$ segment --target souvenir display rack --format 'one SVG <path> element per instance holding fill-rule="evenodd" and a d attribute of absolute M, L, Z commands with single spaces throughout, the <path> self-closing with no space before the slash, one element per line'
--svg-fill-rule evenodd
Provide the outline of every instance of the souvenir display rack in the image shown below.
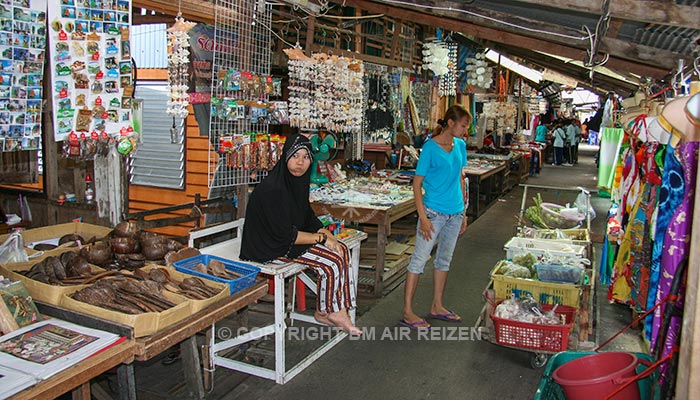
<path fill-rule="evenodd" d="M 104 149 L 108 143 L 114 143 L 114 138 L 132 136 L 132 101 L 133 87 L 130 43 L 131 5 L 130 0 L 121 0 L 114 2 L 96 2 L 85 0 L 66 0 L 61 2 L 50 2 L 48 7 L 49 41 L 51 56 L 50 68 L 52 76 L 52 95 L 54 115 L 54 136 L 57 142 L 67 140 L 64 146 L 64 156 L 87 159 L 108 155 Z M 118 142 L 120 152 L 127 155 L 136 143 L 125 139 Z"/>
<path fill-rule="evenodd" d="M 37 150 L 41 148 L 41 125 L 45 52 L 46 44 L 46 0 L 28 0 L 24 3 L 4 1 L 0 9 L 0 45 L 2 49 L 0 56 L 0 151 Z"/>
<path fill-rule="evenodd" d="M 259 182 L 266 173 L 268 169 L 253 163 L 251 157 L 252 149 L 249 145 L 258 137 L 262 138 L 268 135 L 267 102 L 269 92 L 265 90 L 265 86 L 273 83 L 270 77 L 271 33 L 266 27 L 271 25 L 271 4 L 249 0 L 245 1 L 217 0 L 215 6 L 215 21 L 214 38 L 212 44 L 214 52 L 212 71 L 212 93 L 209 137 L 213 146 L 208 149 L 208 187 L 225 187 L 255 183 Z M 226 139 L 233 145 L 228 152 L 242 156 L 242 162 L 227 162 L 228 156 L 220 151 L 219 142 Z"/>

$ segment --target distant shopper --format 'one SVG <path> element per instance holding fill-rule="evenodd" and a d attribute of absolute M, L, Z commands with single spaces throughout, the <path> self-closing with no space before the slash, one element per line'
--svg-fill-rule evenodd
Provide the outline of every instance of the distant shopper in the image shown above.
<path fill-rule="evenodd" d="M 424 144 L 417 166 L 413 186 L 416 207 L 419 218 L 417 226 L 416 244 L 407 272 L 404 300 L 403 317 L 399 324 L 414 329 L 427 329 L 431 326 L 425 319 L 418 316 L 413 309 L 413 302 L 420 275 L 424 272 L 424 268 L 430 257 L 433 246 L 437 241 L 437 249 L 434 259 L 434 277 L 433 298 L 428 317 L 451 322 L 460 322 L 461 318 L 443 305 L 443 297 L 450 265 L 458 236 L 465 232 L 467 224 L 465 213 L 466 191 L 461 169 L 467 164 L 466 144 L 463 138 L 471 122 L 471 114 L 461 106 L 455 105 L 448 108 L 443 118 L 438 120 L 438 126 L 431 140 Z"/>
<path fill-rule="evenodd" d="M 548 131 L 548 129 L 542 120 L 541 121 L 540 119 L 539 124 L 536 128 L 536 134 L 535 141 L 541 143 L 546 143 L 547 139 L 546 138 Z"/>
<path fill-rule="evenodd" d="M 574 156 L 573 152 L 574 144 L 576 137 L 577 128 L 573 119 L 568 119 L 566 127 L 566 134 L 565 153 L 564 158 L 565 162 L 564 165 L 568 166 L 572 166 L 574 162 Z"/>
<path fill-rule="evenodd" d="M 573 123 L 574 129 L 574 141 L 572 147 L 572 164 L 578 164 L 578 153 L 579 145 L 582 139 L 582 127 L 580 127 L 580 122 L 577 118 Z"/>
<path fill-rule="evenodd" d="M 355 307 L 355 289 L 349 269 L 349 253 L 347 247 L 336 239 L 322 224 L 314 214 L 309 202 L 310 168 L 312 161 L 312 151 L 310 142 L 305 136 L 295 135 L 286 140 L 283 150 L 283 157 L 251 194 L 248 202 L 241 244 L 240 259 L 258 262 L 268 262 L 276 260 L 293 261 L 311 266 L 319 276 L 318 281 L 316 320 L 322 323 L 339 327 L 351 334 L 359 335 L 363 332 L 353 325 L 347 310 Z"/>
<path fill-rule="evenodd" d="M 553 165 L 562 165 L 563 160 L 564 148 L 566 141 L 566 133 L 563 128 L 563 122 L 559 122 L 555 124 L 554 134 L 553 132 L 554 138 L 553 144 L 554 150 L 554 161 Z"/>

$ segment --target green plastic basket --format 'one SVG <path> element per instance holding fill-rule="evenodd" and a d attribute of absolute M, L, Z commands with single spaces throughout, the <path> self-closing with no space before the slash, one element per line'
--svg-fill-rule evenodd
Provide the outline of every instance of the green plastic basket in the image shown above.
<path fill-rule="evenodd" d="M 565 351 L 553 355 L 549 360 L 544 370 L 541 380 L 534 397 L 535 400 L 566 400 L 562 389 L 560 385 L 554 381 L 552 375 L 557 368 L 562 365 L 577 358 L 597 353 L 595 352 L 573 352 Z M 641 400 L 656 400 L 660 399 L 660 386 L 652 384 L 658 380 L 658 371 L 654 371 L 648 376 L 637 381 L 640 390 Z M 654 362 L 654 358 L 645 353 L 634 353 L 639 359 L 650 363 Z M 636 373 L 638 374 L 644 371 L 648 367 L 641 363 L 637 366 Z"/>

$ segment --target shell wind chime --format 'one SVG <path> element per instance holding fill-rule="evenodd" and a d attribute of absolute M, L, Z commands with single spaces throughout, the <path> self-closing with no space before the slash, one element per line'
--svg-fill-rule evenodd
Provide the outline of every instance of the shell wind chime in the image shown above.
<path fill-rule="evenodd" d="M 168 39 L 168 88 L 170 92 L 170 99 L 167 103 L 167 114 L 174 117 L 186 118 L 188 115 L 189 96 L 187 92 L 188 86 L 189 46 L 189 38 L 188 31 L 197 24 L 196 23 L 187 21 L 182 18 L 179 12 L 174 24 L 167 29 Z"/>

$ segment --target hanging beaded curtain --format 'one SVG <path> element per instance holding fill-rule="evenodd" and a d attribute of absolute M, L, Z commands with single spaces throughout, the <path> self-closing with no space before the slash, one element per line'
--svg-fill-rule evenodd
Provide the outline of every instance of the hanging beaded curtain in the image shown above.
<path fill-rule="evenodd" d="M 394 127 L 394 121 L 391 106 L 391 92 L 390 77 L 387 66 L 383 65 L 369 63 L 365 63 L 365 72 L 366 102 L 364 132 L 364 141 L 370 143 L 380 143 L 391 142 L 392 135 Z"/>
<path fill-rule="evenodd" d="M 452 40 L 451 36 L 449 36 L 441 45 L 447 49 L 447 72 L 440 76 L 439 86 L 439 90 L 438 92 L 440 96 L 456 96 L 456 90 L 457 56 L 458 46 L 456 42 Z"/>
<path fill-rule="evenodd" d="M 268 126 L 267 100 L 273 89 L 273 82 L 270 76 L 271 40 L 270 26 L 272 4 L 254 0 L 216 0 L 214 38 L 207 38 L 205 45 L 213 50 L 211 109 L 209 137 L 214 146 L 209 150 L 208 184 L 212 188 L 258 183 L 277 160 L 277 143 L 269 139 Z"/>
<path fill-rule="evenodd" d="M 352 144 L 350 154 L 353 159 L 361 158 L 363 150 L 362 145 L 362 137 L 364 118 L 365 100 L 364 63 L 359 60 L 320 53 L 307 57 L 299 46 L 284 50 L 288 57 L 289 85 L 289 120 L 291 126 L 309 130 L 327 129 L 346 136 Z"/>

